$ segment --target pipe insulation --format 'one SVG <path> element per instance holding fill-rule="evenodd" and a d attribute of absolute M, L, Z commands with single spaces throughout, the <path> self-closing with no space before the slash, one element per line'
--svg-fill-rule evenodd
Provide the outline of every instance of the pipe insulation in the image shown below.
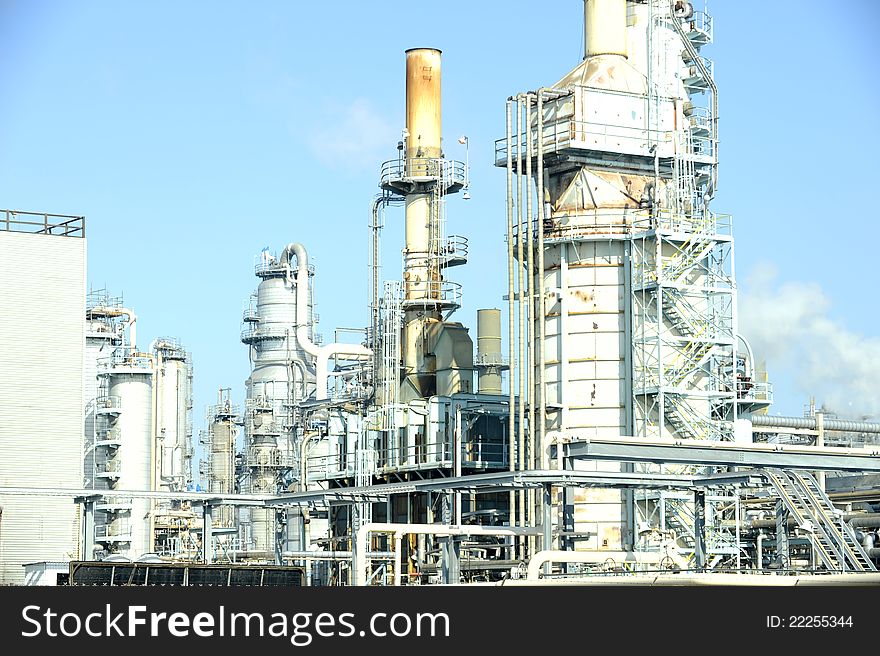
<path fill-rule="evenodd" d="M 753 426 L 799 429 L 812 430 L 819 430 L 817 417 L 790 417 L 766 415 L 752 415 L 751 420 Z M 822 424 L 825 431 L 838 431 L 860 433 L 880 433 L 880 423 L 864 422 L 830 419 L 823 417 Z"/>

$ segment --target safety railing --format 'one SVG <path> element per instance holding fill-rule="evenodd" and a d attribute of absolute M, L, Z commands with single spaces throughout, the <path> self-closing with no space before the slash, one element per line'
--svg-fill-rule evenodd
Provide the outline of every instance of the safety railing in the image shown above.
<path fill-rule="evenodd" d="M 81 238 L 85 238 L 85 217 L 78 216 L 8 210 L 3 210 L 0 219 L 0 227 L 5 231 Z"/>
<path fill-rule="evenodd" d="M 105 289 L 99 289 L 88 292 L 86 299 L 86 306 L 87 312 L 96 308 L 124 308 L 124 303 L 122 295 L 116 296 L 112 295 Z"/>
<path fill-rule="evenodd" d="M 619 148 L 609 149 L 602 148 L 595 142 L 607 142 L 612 141 L 623 142 L 627 151 L 645 149 L 647 154 L 647 144 L 672 142 L 672 132 L 646 128 L 576 120 L 570 117 L 544 123 L 543 128 L 542 142 L 541 146 L 544 154 L 572 149 L 603 150 L 618 152 Z M 497 166 L 506 166 L 508 145 L 506 139 L 498 139 L 495 143 L 495 160 Z M 518 147 L 520 143 L 526 144 L 527 136 L 515 134 L 511 140 L 514 167 L 518 156 L 525 159 L 527 149 Z M 537 156 L 538 144 L 537 129 L 532 129 L 533 156 Z"/>
<path fill-rule="evenodd" d="M 94 446 L 101 447 L 108 447 L 115 448 L 121 443 L 122 437 L 122 432 L 117 428 L 110 428 L 99 432 Z"/>
<path fill-rule="evenodd" d="M 750 400 L 772 403 L 773 397 L 773 387 L 771 382 L 756 382 L 740 379 L 736 383 L 737 391 L 737 396 L 739 399 Z"/>
<path fill-rule="evenodd" d="M 101 396 L 96 398 L 95 403 L 96 413 L 109 413 L 114 414 L 119 412 L 122 408 L 121 398 L 118 396 Z"/>
<path fill-rule="evenodd" d="M 457 264 L 463 264 L 467 262 L 469 245 L 467 237 L 456 235 L 452 235 L 446 238 L 445 242 L 440 248 L 439 256 L 445 265 L 449 266 Z"/>
<path fill-rule="evenodd" d="M 452 465 L 453 447 L 450 442 L 436 441 L 415 442 L 404 445 L 397 444 L 376 449 L 377 466 L 380 470 L 443 465 Z M 470 439 L 463 442 L 461 448 L 461 462 L 463 467 L 506 467 L 508 463 L 508 451 L 504 442 L 475 439 Z"/>
<path fill-rule="evenodd" d="M 289 454 L 283 453 L 279 451 L 258 451 L 247 453 L 244 459 L 245 466 L 255 468 L 288 468 L 293 466 L 294 462 L 293 457 Z"/>
<path fill-rule="evenodd" d="M 453 281 L 442 280 L 436 281 L 413 282 L 407 284 L 406 296 L 401 302 L 402 307 L 432 307 L 436 306 L 451 307 L 460 307 L 462 294 L 461 284 Z"/>
<path fill-rule="evenodd" d="M 97 474 L 107 474 L 111 475 L 120 474 L 123 468 L 122 462 L 118 459 L 114 459 L 108 461 L 103 464 Z"/>
<path fill-rule="evenodd" d="M 131 525 L 127 522 L 121 522 L 115 521 L 108 524 L 103 524 L 95 526 L 95 539 L 99 541 L 108 539 L 120 541 L 128 541 L 131 537 Z"/>
<path fill-rule="evenodd" d="M 254 304 L 250 304 L 245 307 L 242 313 L 242 323 L 256 323 L 260 321 L 260 316 Z"/>
<path fill-rule="evenodd" d="M 712 127 L 712 122 L 709 109 L 705 107 L 694 107 L 688 117 L 687 116 L 691 129 L 691 131 L 696 134 L 710 134 Z"/>
<path fill-rule="evenodd" d="M 108 356 L 97 360 L 97 366 L 100 373 L 108 373 L 112 368 L 122 367 L 138 369 L 151 370 L 153 365 L 153 359 L 150 354 L 137 352 L 132 347 L 121 347 L 116 349 Z"/>
<path fill-rule="evenodd" d="M 683 78 L 683 82 L 686 87 L 697 88 L 704 88 L 708 86 L 709 80 L 704 78 L 700 67 L 697 62 L 692 60 L 686 63 L 687 67 L 687 72 Z M 710 78 L 714 78 L 714 62 L 708 58 L 700 56 L 699 58 L 702 62 Z"/>
<path fill-rule="evenodd" d="M 509 358 L 500 353 L 475 353 L 474 358 L 474 365 L 488 367 L 494 366 L 499 367 L 505 367 L 509 366 Z"/>
<path fill-rule="evenodd" d="M 683 22 L 684 32 L 693 43 L 699 46 L 711 43 L 714 37 L 713 32 L 714 28 L 712 16 L 703 11 L 695 11 L 691 17 Z"/>
<path fill-rule="evenodd" d="M 623 212 L 595 214 L 588 212 L 556 215 L 544 223 L 544 240 L 564 241 L 616 235 L 635 238 L 648 237 L 650 231 L 660 231 L 666 239 L 674 241 L 675 235 L 681 235 L 683 240 L 693 233 L 698 233 L 702 238 L 727 237 L 732 235 L 733 227 L 732 215 L 712 213 L 707 219 L 700 214 L 690 215 L 663 210 L 656 210 L 652 213 L 648 210 L 631 210 Z M 517 247 L 521 226 L 513 225 L 513 244 Z M 530 222 L 533 239 L 537 239 L 537 220 Z"/>
<path fill-rule="evenodd" d="M 401 469 L 422 469 L 434 467 L 451 467 L 453 463 L 453 448 L 451 442 L 435 441 L 419 441 L 405 445 L 389 445 L 380 441 L 379 448 L 370 448 L 364 456 L 364 464 L 369 472 L 386 472 Z M 469 469 L 504 468 L 508 466 L 508 450 L 505 441 L 494 439 L 470 439 L 462 443 L 461 461 L 462 467 Z M 320 474 L 331 476 L 352 476 L 356 470 L 356 455 L 352 453 L 337 452 L 329 454 L 308 457 L 308 470 L 310 479 L 318 478 Z"/>
<path fill-rule="evenodd" d="M 254 271 L 256 276 L 261 277 L 271 277 L 281 275 L 285 275 L 290 267 L 295 273 L 296 269 L 287 265 L 281 263 L 278 259 L 272 256 L 259 255 L 255 257 Z M 309 264 L 308 271 L 311 277 L 315 274 L 315 268 L 313 264 Z"/>
<path fill-rule="evenodd" d="M 131 510 L 133 505 L 131 497 L 105 497 L 95 504 L 95 510 L 112 513 L 117 512 L 125 512 Z"/>
<path fill-rule="evenodd" d="M 380 171 L 380 187 L 394 187 L 395 184 L 400 183 L 437 181 L 443 183 L 445 187 L 465 186 L 467 179 L 467 169 L 465 163 L 459 161 L 439 158 L 417 158 L 401 158 L 387 161 L 382 164 Z"/>
<path fill-rule="evenodd" d="M 268 339 L 279 339 L 294 335 L 294 331 L 291 327 L 274 326 L 268 325 L 254 326 L 246 321 L 245 326 L 241 332 L 241 342 L 246 343 Z"/>

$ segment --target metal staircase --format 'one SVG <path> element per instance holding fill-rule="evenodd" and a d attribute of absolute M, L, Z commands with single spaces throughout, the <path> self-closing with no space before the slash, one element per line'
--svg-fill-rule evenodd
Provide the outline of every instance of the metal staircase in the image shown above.
<path fill-rule="evenodd" d="M 692 507 L 684 500 L 672 498 L 665 499 L 665 510 L 666 508 L 665 520 L 667 527 L 674 530 L 680 547 L 690 551 L 694 549 L 695 541 L 694 528 L 694 516 Z"/>
<path fill-rule="evenodd" d="M 687 298 L 678 289 L 670 288 L 665 290 L 663 297 L 663 310 L 672 328 L 682 335 L 700 334 L 707 330 L 709 324 L 705 312 L 699 312 Z"/>
<path fill-rule="evenodd" d="M 705 219 L 696 221 L 695 229 L 680 246 L 675 254 L 663 263 L 660 274 L 663 281 L 677 283 L 683 282 L 683 278 L 697 265 L 708 257 L 716 246 L 714 240 L 706 237 L 704 231 L 710 226 L 711 216 Z"/>
<path fill-rule="evenodd" d="M 769 469 L 763 471 L 770 483 L 776 490 L 780 499 L 798 526 L 812 533 L 814 551 L 826 568 L 833 571 L 876 571 L 876 568 L 858 541 L 854 531 L 849 525 L 836 519 L 837 512 L 829 498 L 810 473 Z"/>
<path fill-rule="evenodd" d="M 669 366 L 664 369 L 664 379 L 667 385 L 674 387 L 680 386 L 687 378 L 692 373 L 700 367 L 711 353 L 714 347 L 714 343 L 695 341 L 689 341 L 680 351 L 676 358 Z M 678 361 L 679 359 L 683 360 L 679 365 Z"/>
<path fill-rule="evenodd" d="M 674 395 L 667 395 L 665 401 L 665 416 L 669 423 L 678 435 L 685 439 L 700 439 L 704 437 L 704 432 L 700 429 L 704 427 L 694 422 L 687 416 L 686 411 L 682 407 L 683 403 L 678 401 Z"/>

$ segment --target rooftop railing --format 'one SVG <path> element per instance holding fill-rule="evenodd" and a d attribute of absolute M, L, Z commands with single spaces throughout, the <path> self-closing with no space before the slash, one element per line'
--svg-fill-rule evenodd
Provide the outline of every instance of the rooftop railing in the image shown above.
<path fill-rule="evenodd" d="M 81 238 L 85 238 L 85 217 L 79 216 L 29 212 L 16 210 L 1 210 L 0 215 L 0 227 L 3 231 Z"/>

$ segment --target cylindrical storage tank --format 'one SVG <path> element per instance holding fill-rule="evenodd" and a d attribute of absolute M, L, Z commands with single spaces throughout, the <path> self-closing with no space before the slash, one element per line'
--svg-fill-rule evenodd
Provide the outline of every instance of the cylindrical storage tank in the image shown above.
<path fill-rule="evenodd" d="M 478 334 L 477 347 L 478 391 L 485 394 L 501 394 L 502 384 L 501 366 L 502 362 L 501 321 L 501 313 L 499 309 L 479 309 L 477 313 L 477 330 Z"/>
<path fill-rule="evenodd" d="M 108 467 L 115 467 L 119 475 L 114 487 L 121 490 L 151 490 L 153 482 L 152 388 L 153 374 L 151 367 L 117 366 L 110 371 L 109 395 L 119 399 L 121 410 L 116 426 L 120 432 L 122 444 L 108 463 Z M 110 523 L 109 531 L 118 535 L 131 534 L 131 540 L 127 548 L 124 543 L 120 545 L 119 553 L 134 558 L 152 550 L 151 529 L 151 503 L 149 499 L 135 498 L 131 500 L 130 517 L 119 512 Z"/>

